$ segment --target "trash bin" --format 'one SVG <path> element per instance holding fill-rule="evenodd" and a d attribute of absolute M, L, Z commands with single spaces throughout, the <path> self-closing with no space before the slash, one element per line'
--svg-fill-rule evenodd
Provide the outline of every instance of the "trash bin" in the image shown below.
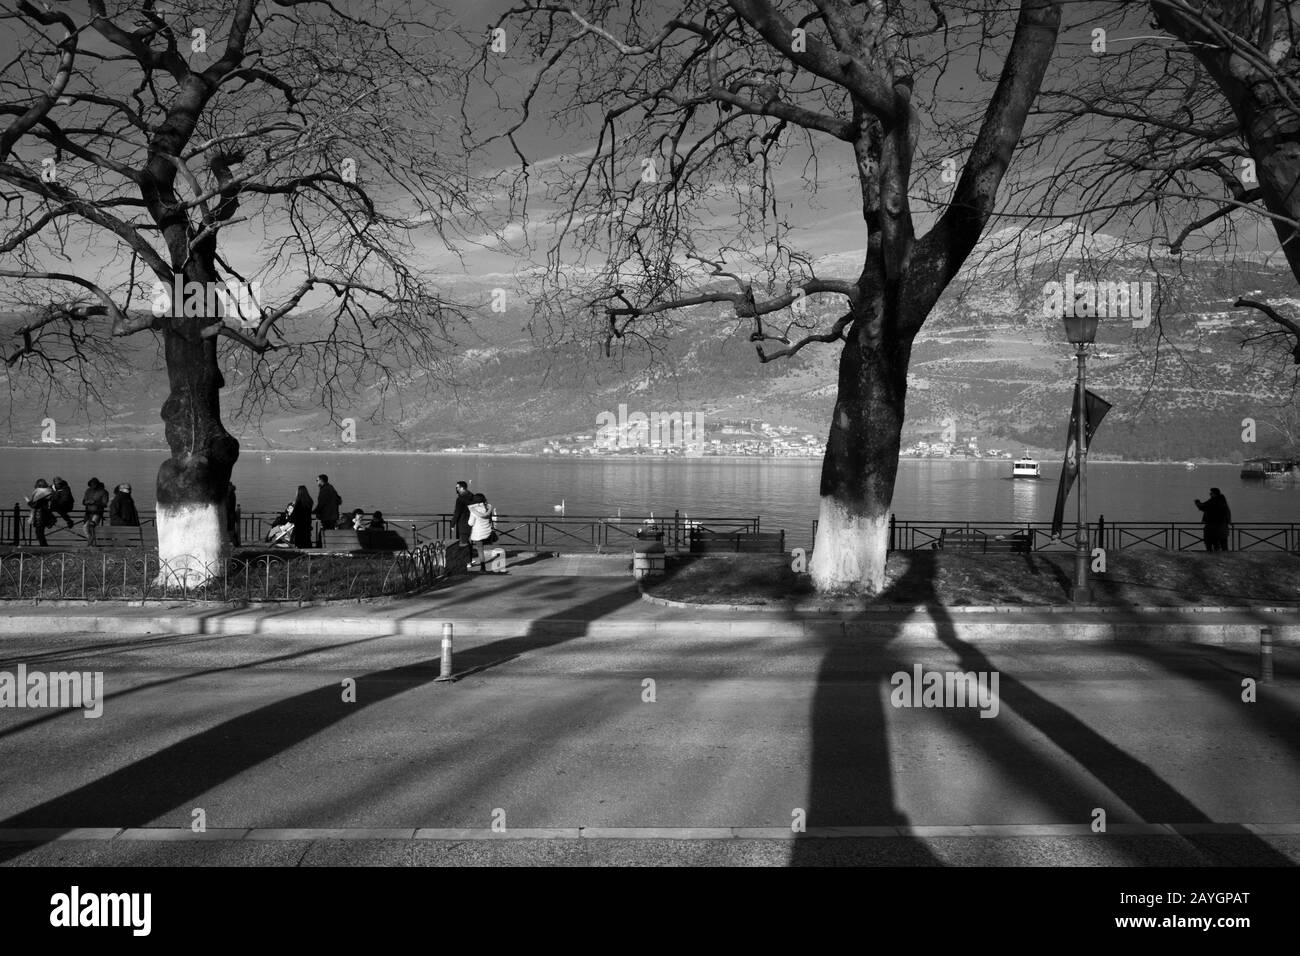
<path fill-rule="evenodd" d="M 662 543 L 663 531 L 637 531 L 633 546 L 633 578 L 639 581 L 649 577 L 659 577 L 664 575 L 666 564 L 666 552 Z"/>

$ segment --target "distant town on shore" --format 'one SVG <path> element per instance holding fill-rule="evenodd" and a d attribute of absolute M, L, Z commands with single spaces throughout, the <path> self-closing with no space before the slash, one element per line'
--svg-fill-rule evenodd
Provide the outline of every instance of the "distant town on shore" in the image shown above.
<path fill-rule="evenodd" d="M 638 458 L 803 459 L 822 460 L 826 450 L 825 440 L 796 427 L 755 419 L 726 419 L 708 422 L 707 437 L 697 442 L 664 441 L 655 436 L 642 441 L 614 441 L 609 434 L 582 432 L 514 442 L 478 442 L 437 447 L 375 447 L 373 443 L 347 442 L 318 446 L 254 445 L 252 438 L 240 438 L 243 454 L 298 453 L 428 455 L 516 455 L 541 457 L 619 459 Z M 1005 437 L 986 447 L 978 434 L 952 435 L 932 432 L 932 437 L 907 440 L 900 450 L 899 459 L 944 460 L 1011 460 L 1023 456 L 1054 462 L 1064 451 L 1025 443 L 1003 448 Z M 149 439 L 132 441 L 74 436 L 52 441 L 0 446 L 10 448 L 56 448 L 69 450 L 168 451 Z M 1159 463 L 1192 461 L 1203 464 L 1239 464 L 1242 459 L 1198 458 L 1144 458 L 1093 450 L 1089 458 L 1094 461 Z"/>

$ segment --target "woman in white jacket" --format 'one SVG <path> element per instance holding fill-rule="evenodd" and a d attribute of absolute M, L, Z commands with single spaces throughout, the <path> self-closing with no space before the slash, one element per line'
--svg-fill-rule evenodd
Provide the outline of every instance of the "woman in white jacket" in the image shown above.
<path fill-rule="evenodd" d="M 480 572 L 487 572 L 487 553 L 488 539 L 492 536 L 495 512 L 482 493 L 473 495 L 469 508 L 470 539 L 473 546 L 477 549 Z M 469 569 L 473 569 L 474 563 L 470 562 Z"/>

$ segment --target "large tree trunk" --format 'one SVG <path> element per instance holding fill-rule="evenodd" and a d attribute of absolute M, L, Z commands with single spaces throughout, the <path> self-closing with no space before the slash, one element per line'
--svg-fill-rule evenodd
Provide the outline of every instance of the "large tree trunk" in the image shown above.
<path fill-rule="evenodd" d="M 171 391 L 161 410 L 171 456 L 160 468 L 157 479 L 157 526 L 161 564 L 159 584 L 195 586 L 218 574 L 229 556 L 230 546 L 223 502 L 240 443 L 225 430 L 220 418 L 220 390 L 225 383 L 218 367 L 216 338 L 200 338 L 199 329 L 209 319 L 175 319 L 165 333 L 165 353 Z M 178 312 L 182 304 L 172 303 Z"/>
<path fill-rule="evenodd" d="M 898 466 L 910 346 L 866 341 L 864 336 L 851 336 L 841 352 L 837 398 L 821 475 L 819 521 L 809 569 L 817 591 L 850 591 L 875 595 L 883 588 L 889 533 L 889 513 Z"/>

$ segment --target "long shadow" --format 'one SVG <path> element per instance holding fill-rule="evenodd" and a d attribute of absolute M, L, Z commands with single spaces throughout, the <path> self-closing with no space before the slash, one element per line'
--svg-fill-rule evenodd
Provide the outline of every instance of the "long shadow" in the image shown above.
<path fill-rule="evenodd" d="M 357 677 L 358 701 L 344 704 L 336 684 L 297 694 L 210 727 L 84 785 L 0 821 L 0 829 L 48 828 L 57 832 L 37 842 L 42 843 L 72 829 L 84 827 L 135 827 L 147 824 L 170 811 L 187 806 L 195 798 L 358 713 L 396 695 L 433 682 L 439 674 L 440 657 L 372 672 Z M 521 636 L 491 641 L 458 655 L 457 669 L 467 670 L 527 652 L 562 644 L 586 635 L 589 623 L 613 609 L 608 595 L 578 605 L 565 608 L 536 621 Z M 0 843 L 0 863 L 30 851 L 32 843 Z M 577 619 L 585 622 L 578 634 L 545 627 L 545 622 Z M 638 599 L 635 591 L 629 592 L 618 606 Z"/>
<path fill-rule="evenodd" d="M 851 622 L 849 626 L 872 628 L 867 642 L 853 636 L 827 641 L 813 707 L 812 762 L 807 817 L 810 826 L 903 826 L 907 816 L 895 805 L 881 688 L 892 670 L 910 670 L 912 663 L 891 652 L 890 645 L 899 635 L 902 624 Z M 999 671 L 1001 708 L 1015 714 L 1081 765 L 1097 783 L 1119 797 L 1145 821 L 1160 823 L 1212 823 L 1206 815 L 1149 767 L 1104 738 L 1073 715 L 1030 689 L 1016 676 L 994 666 L 981 650 L 958 638 L 952 616 L 940 602 L 934 587 L 937 554 L 913 551 L 907 571 L 878 600 L 884 605 L 903 593 L 910 603 L 925 604 L 934 624 L 938 642 L 957 655 L 961 671 Z M 1007 773 L 1020 775 L 1022 784 L 1055 811 L 1087 824 L 1092 804 L 1085 805 L 1078 787 L 1054 782 L 1053 767 L 1032 752 L 1026 740 L 993 721 L 978 721 L 979 738 L 971 737 L 970 747 L 978 748 Z M 1261 865 L 1292 865 L 1288 859 L 1251 833 L 1234 838 Z M 826 861 L 825 841 L 797 840 L 790 865 L 816 865 Z M 939 862 L 924 844 L 913 840 L 893 862 L 925 864 Z M 976 729 L 953 716 L 948 726 L 971 733 Z"/>
<path fill-rule="evenodd" d="M 889 648 L 903 626 L 889 622 L 850 623 L 849 628 L 869 630 L 865 641 L 859 636 L 838 636 L 820 640 L 824 651 L 812 707 L 810 771 L 805 819 L 809 827 L 905 827 L 911 823 L 897 805 L 891 762 L 889 728 L 882 691 L 891 672 L 910 669 L 910 665 Z M 878 850 L 890 850 L 891 859 L 871 859 L 871 864 L 943 865 L 922 840 L 910 838 L 872 844 Z M 810 837 L 794 840 L 789 866 L 824 865 L 837 850 L 834 842 Z M 915 603 L 915 579 L 906 575 L 880 594 L 880 604 Z"/>
<path fill-rule="evenodd" d="M 254 669 L 263 665 L 281 663 L 381 639 L 388 635 L 380 635 L 332 644 L 322 647 L 311 647 L 307 649 L 222 667 L 214 667 L 142 683 L 127 689 L 104 695 L 103 700 L 105 707 L 111 702 L 117 702 L 138 693 L 214 674 Z M 49 709 L 38 716 L 15 726 L 0 731 L 0 739 L 17 734 L 50 721 L 73 717 L 81 719 L 80 710 Z M 208 641 L 219 638 L 207 637 Z M 150 644 L 159 643 L 151 640 Z"/>
<path fill-rule="evenodd" d="M 938 641 L 957 655 L 961 671 L 999 672 L 1001 708 L 1012 711 L 1063 752 L 1074 759 L 1098 782 L 1135 811 L 1147 823 L 1204 824 L 1215 822 L 1145 763 L 1115 745 L 1064 708 L 1044 698 L 1013 675 L 996 667 L 980 649 L 958 638 L 952 616 L 936 597 L 929 603 Z M 1239 838 L 1242 845 L 1260 865 L 1292 866 L 1291 861 L 1253 834 L 1243 833 Z M 911 571 L 933 583 L 935 572 L 935 556 L 923 553 L 914 558 Z M 1090 808 L 1080 807 L 1078 822 L 1086 822 Z"/>

